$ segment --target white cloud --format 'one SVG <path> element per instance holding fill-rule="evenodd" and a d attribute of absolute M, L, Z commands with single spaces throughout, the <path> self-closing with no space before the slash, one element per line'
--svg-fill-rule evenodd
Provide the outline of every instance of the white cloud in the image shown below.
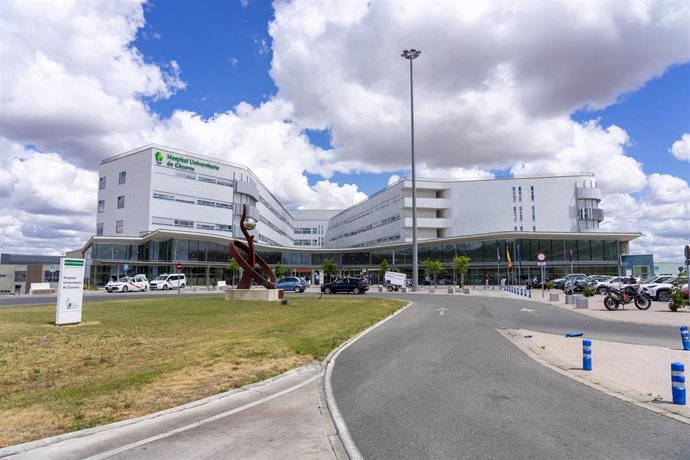
<path fill-rule="evenodd" d="M 673 156 L 682 161 L 690 161 L 690 134 L 684 133 L 680 140 L 674 142 L 670 150 Z"/>
<path fill-rule="evenodd" d="M 573 109 L 603 107 L 621 100 L 672 65 L 690 60 L 690 44 L 687 39 L 690 6 L 682 2 L 633 2 L 625 9 L 616 1 L 588 2 L 399 2 L 383 0 L 277 2 L 268 34 L 251 37 L 259 54 L 273 53 L 271 72 L 279 92 L 257 108 L 245 102 L 209 117 L 178 109 L 166 120 L 153 113 L 146 101 L 168 97 L 185 88 L 185 70 L 174 60 L 165 65 L 154 65 L 131 44 L 138 33 L 146 34 L 143 0 L 53 2 L 47 15 L 42 2 L 4 1 L 0 25 L 0 141 L 9 170 L 0 172 L 0 205 L 3 211 L 0 245 L 22 252 L 45 252 L 52 241 L 40 246 L 38 235 L 48 236 L 62 248 L 79 247 L 94 225 L 96 168 L 101 159 L 151 142 L 155 142 L 248 165 L 282 203 L 303 208 L 340 208 L 364 198 L 356 185 L 331 182 L 335 173 L 409 171 L 410 131 L 409 62 L 400 57 L 401 49 L 417 46 L 423 53 L 414 63 L 416 157 L 419 177 L 453 178 L 486 177 L 500 164 L 518 174 L 593 171 L 605 195 L 606 224 L 610 230 L 635 231 L 643 229 L 654 242 L 669 248 L 677 244 L 676 235 L 687 231 L 687 209 L 673 205 L 672 196 L 686 194 L 682 179 L 671 176 L 646 176 L 641 164 L 625 151 L 631 141 L 625 126 L 603 126 L 597 119 L 579 124 L 571 119 Z M 332 135 L 332 151 L 310 146 L 303 129 L 327 129 Z M 54 203 L 48 197 L 66 190 L 59 178 L 82 194 L 74 203 Z M 688 160 L 687 134 L 670 149 L 677 158 Z M 29 177 L 29 169 L 50 163 L 52 171 Z M 305 173 L 326 179 L 311 186 Z"/>

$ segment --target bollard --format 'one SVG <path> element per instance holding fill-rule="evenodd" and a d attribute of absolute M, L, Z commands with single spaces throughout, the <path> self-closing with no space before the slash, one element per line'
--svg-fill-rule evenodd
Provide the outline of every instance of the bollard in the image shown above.
<path fill-rule="evenodd" d="M 673 404 L 680 405 L 686 405 L 686 392 L 684 370 L 684 364 L 679 362 L 671 363 L 671 372 L 672 392 Z"/>
<path fill-rule="evenodd" d="M 690 336 L 688 330 L 688 326 L 684 325 L 683 324 L 680 328 L 681 336 L 682 340 L 683 348 L 686 351 L 690 351 Z"/>
<path fill-rule="evenodd" d="M 591 345 L 591 340 L 587 339 L 583 339 L 583 370 L 590 371 L 592 370 L 592 366 Z"/>
<path fill-rule="evenodd" d="M 532 291 L 531 289 L 527 291 L 529 291 L 528 297 L 531 298 L 532 298 Z"/>

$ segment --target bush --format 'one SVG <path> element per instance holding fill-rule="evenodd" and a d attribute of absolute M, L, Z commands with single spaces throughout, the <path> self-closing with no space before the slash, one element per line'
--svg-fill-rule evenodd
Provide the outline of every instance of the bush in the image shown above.
<path fill-rule="evenodd" d="M 683 297 L 678 286 L 673 287 L 669 303 L 669 309 L 674 312 L 681 308 L 688 306 L 689 300 Z"/>
<path fill-rule="evenodd" d="M 596 291 L 593 287 L 589 286 L 588 286 L 583 289 L 582 293 L 584 297 L 591 297 L 595 295 L 596 293 Z"/>
<path fill-rule="evenodd" d="M 553 289 L 555 286 L 553 282 L 549 281 L 548 280 L 545 284 L 545 288 L 548 290 Z"/>

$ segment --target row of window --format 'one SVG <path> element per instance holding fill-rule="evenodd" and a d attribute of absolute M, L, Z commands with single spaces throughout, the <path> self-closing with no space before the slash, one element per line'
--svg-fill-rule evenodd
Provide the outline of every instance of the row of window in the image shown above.
<path fill-rule="evenodd" d="M 125 205 L 125 197 L 124 195 L 122 196 L 118 196 L 117 199 L 117 209 L 124 209 Z M 105 200 L 99 200 L 98 203 L 98 212 L 104 212 L 105 208 Z"/>
<path fill-rule="evenodd" d="M 295 227 L 294 229 L 294 233 L 297 234 L 318 234 L 318 230 L 317 227 Z"/>
<path fill-rule="evenodd" d="M 397 196 L 376 205 L 352 216 L 347 218 L 343 221 L 339 222 L 332 222 L 329 226 L 329 230 L 331 231 L 343 225 L 349 224 L 366 216 L 372 214 L 392 205 L 394 205 L 400 201 L 403 200 L 403 196 Z"/>
<path fill-rule="evenodd" d="M 180 228 L 206 230 L 228 232 L 232 233 L 232 225 L 223 224 L 206 222 L 197 222 L 185 219 L 165 218 L 167 217 L 154 216 L 152 219 L 152 225 L 168 226 Z"/>
<path fill-rule="evenodd" d="M 117 220 L 116 222 L 115 229 L 115 233 L 123 233 L 124 231 L 124 221 L 122 220 Z M 96 236 L 102 236 L 104 233 L 104 223 L 97 223 L 96 232 Z"/>
<path fill-rule="evenodd" d="M 120 171 L 118 175 L 118 185 L 122 185 L 126 183 L 126 175 L 127 177 L 126 171 Z M 99 177 L 99 190 L 105 190 L 106 186 L 106 177 Z"/>
<path fill-rule="evenodd" d="M 450 264 L 455 256 L 469 256 L 473 265 L 480 264 L 496 267 L 497 254 L 501 254 L 501 264 L 505 264 L 506 247 L 510 253 L 514 266 L 520 263 L 536 266 L 536 255 L 543 252 L 547 257 L 547 265 L 568 263 L 567 255 L 572 249 L 575 262 L 600 261 L 616 262 L 618 254 L 617 249 L 618 242 L 614 240 L 572 240 L 516 239 L 514 240 L 495 240 L 458 243 L 419 245 L 418 254 L 419 260 L 431 259 Z M 142 245 L 131 245 L 104 243 L 95 244 L 93 258 L 104 260 L 119 260 L 202 261 L 227 262 L 227 245 L 195 240 L 172 239 L 166 242 L 148 242 Z M 257 249 L 257 253 L 269 264 L 280 262 L 286 265 L 319 266 L 326 258 L 350 267 L 356 266 L 377 266 L 384 260 L 393 265 L 412 264 L 412 247 L 406 246 L 398 249 L 345 251 L 320 251 L 316 253 L 283 250 Z"/>
<path fill-rule="evenodd" d="M 290 229 L 290 230 L 294 232 L 294 228 L 292 224 L 277 210 L 271 205 L 270 205 L 264 197 L 260 196 L 260 202 L 275 216 L 281 221 L 288 225 Z"/>
<path fill-rule="evenodd" d="M 358 244 L 351 246 L 354 247 L 362 247 L 373 246 L 392 242 L 400 240 L 401 238 L 400 234 L 391 235 L 371 240 Z"/>
<path fill-rule="evenodd" d="M 292 237 L 285 232 L 263 216 L 260 216 L 260 221 L 268 227 L 292 241 Z"/>
<path fill-rule="evenodd" d="M 173 193 L 158 191 L 153 191 L 153 198 L 162 200 L 186 203 L 225 209 L 233 209 L 233 203 L 206 198 L 190 196 L 177 193 Z"/>
<path fill-rule="evenodd" d="M 157 174 L 181 178 L 225 186 L 230 187 L 234 187 L 235 181 L 231 179 L 224 178 L 186 171 L 175 170 L 167 167 L 164 167 L 156 171 Z"/>
<path fill-rule="evenodd" d="M 522 187 L 518 185 L 517 190 L 517 201 L 516 198 L 516 187 L 512 187 L 513 202 L 519 201 L 522 202 Z M 530 186 L 530 198 L 533 203 L 535 200 L 534 186 Z"/>
<path fill-rule="evenodd" d="M 329 239 L 329 242 L 333 242 L 341 239 L 359 234 L 391 223 L 400 220 L 401 216 L 399 214 L 387 218 L 375 223 L 360 227 L 356 229 L 349 232 L 345 232 L 339 235 L 337 235 Z"/>
<path fill-rule="evenodd" d="M 518 217 L 518 208 L 514 206 L 513 209 L 513 221 L 517 223 Z M 535 206 L 531 206 L 531 212 L 532 222 L 534 223 L 536 220 L 536 213 Z M 521 205 L 519 208 L 519 219 L 521 223 L 523 220 L 523 209 Z"/>

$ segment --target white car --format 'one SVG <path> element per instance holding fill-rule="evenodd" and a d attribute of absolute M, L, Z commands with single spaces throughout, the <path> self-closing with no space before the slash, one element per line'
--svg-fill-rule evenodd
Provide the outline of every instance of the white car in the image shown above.
<path fill-rule="evenodd" d="M 649 284 L 645 284 L 641 286 L 643 290 L 649 294 L 653 299 L 665 302 L 670 300 L 671 293 L 674 283 L 678 281 L 678 277 L 673 277 L 662 282 L 658 282 Z"/>
<path fill-rule="evenodd" d="M 185 274 L 179 273 L 181 274 L 161 274 L 151 281 L 150 286 L 151 290 L 166 290 L 171 289 L 184 288 L 187 282 Z"/>
<path fill-rule="evenodd" d="M 137 275 L 133 277 L 126 276 L 120 278 L 116 281 L 111 281 L 106 284 L 105 289 L 108 292 L 126 292 L 130 291 L 137 292 L 147 291 L 149 288 L 149 283 L 145 275 Z"/>
<path fill-rule="evenodd" d="M 616 289 L 621 289 L 631 284 L 637 284 L 639 280 L 638 279 L 625 276 L 620 277 L 615 277 L 607 281 L 599 283 L 599 284 L 596 288 L 598 294 L 602 295 L 606 295 L 608 291 L 608 288 L 612 287 Z M 632 280 L 635 282 L 633 283 L 629 282 Z"/>

